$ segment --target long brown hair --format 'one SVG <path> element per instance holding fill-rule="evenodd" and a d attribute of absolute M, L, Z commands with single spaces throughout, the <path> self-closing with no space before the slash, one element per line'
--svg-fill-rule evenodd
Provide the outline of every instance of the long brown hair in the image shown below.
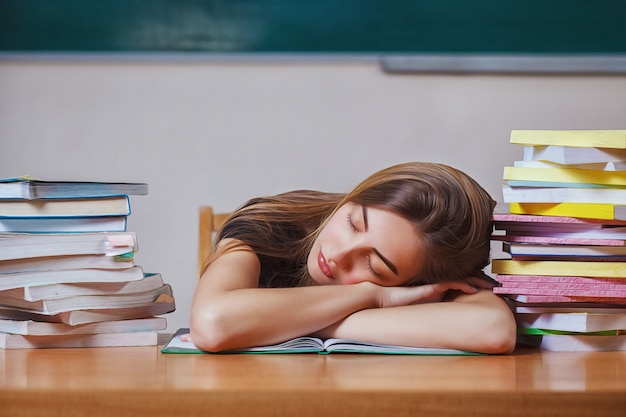
<path fill-rule="evenodd" d="M 298 191 L 251 200 L 233 214 L 219 233 L 214 245 L 214 251 L 205 264 L 203 270 L 217 257 L 226 251 L 248 246 L 264 259 L 271 259 L 278 266 L 290 265 L 285 271 L 273 271 L 266 285 L 289 286 L 302 285 L 310 280 L 306 269 L 306 260 L 316 237 L 336 210 L 348 202 L 389 210 L 409 220 L 420 231 L 426 246 L 425 262 L 417 276 L 411 281 L 412 285 L 448 280 L 462 280 L 471 276 L 482 274 L 482 270 L 489 262 L 490 240 L 492 232 L 492 215 L 495 203 L 486 191 L 473 179 L 461 171 L 443 164 L 412 162 L 393 166 L 375 173 L 362 182 L 347 194 L 325 193 L 310 191 Z M 229 236 L 238 239 L 217 249 L 215 244 Z"/>

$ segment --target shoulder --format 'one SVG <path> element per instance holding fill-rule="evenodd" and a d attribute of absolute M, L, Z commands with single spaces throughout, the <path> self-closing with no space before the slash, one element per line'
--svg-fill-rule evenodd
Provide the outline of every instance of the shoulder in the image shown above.
<path fill-rule="evenodd" d="M 257 287 L 261 269 L 259 258 L 253 249 L 244 243 L 236 239 L 224 239 L 219 244 L 216 251 L 215 256 L 204 272 L 201 278 L 202 282 L 210 281 L 212 285 L 220 285 L 225 284 L 229 287 Z"/>

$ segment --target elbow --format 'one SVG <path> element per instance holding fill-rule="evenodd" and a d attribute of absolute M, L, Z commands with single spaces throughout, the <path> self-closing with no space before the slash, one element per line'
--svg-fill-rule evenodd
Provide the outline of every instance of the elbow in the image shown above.
<path fill-rule="evenodd" d="M 231 338 L 226 330 L 228 328 L 220 314 L 217 312 L 207 310 L 199 312 L 192 312 L 190 319 L 190 332 L 193 343 L 200 349 L 207 352 L 214 353 L 222 352 L 233 348 L 229 342 Z"/>
<path fill-rule="evenodd" d="M 485 333 L 482 341 L 481 352 L 488 354 L 509 354 L 513 352 L 516 346 L 517 328 L 515 319 L 513 313 L 508 310 L 507 314 L 498 315 L 494 317 L 492 322 Z"/>

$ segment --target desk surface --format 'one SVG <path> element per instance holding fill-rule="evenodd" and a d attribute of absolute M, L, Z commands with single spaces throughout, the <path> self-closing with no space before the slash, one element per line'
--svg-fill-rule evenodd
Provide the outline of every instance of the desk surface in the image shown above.
<path fill-rule="evenodd" d="M 474 416 L 624 416 L 626 412 L 626 352 L 562 353 L 519 350 L 514 355 L 457 357 L 435 356 L 395 356 L 350 354 L 212 355 L 167 355 L 159 353 L 157 347 L 26 350 L 0 350 L 0 415 L 15 416 L 150 416 L 270 416 L 285 415 L 302 417 L 311 416 L 449 416 L 453 415 Z"/>

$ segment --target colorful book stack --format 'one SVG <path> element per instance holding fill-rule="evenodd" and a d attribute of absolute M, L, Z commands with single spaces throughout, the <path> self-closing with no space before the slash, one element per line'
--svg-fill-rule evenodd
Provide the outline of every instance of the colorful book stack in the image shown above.
<path fill-rule="evenodd" d="M 27 178 L 0 179 L 0 349 L 157 345 L 157 331 L 166 328 L 166 319 L 160 316 L 175 310 L 175 304 L 171 288 L 158 273 L 146 273 L 134 260 L 137 249 L 136 233 L 126 231 L 126 221 L 131 212 L 129 195 L 145 195 L 149 191 L 147 185 L 139 183 L 63 182 L 38 181 Z"/>
<path fill-rule="evenodd" d="M 494 259 L 491 270 L 502 285 L 493 291 L 510 299 L 514 307 L 518 324 L 518 341 L 545 349 L 559 351 L 626 350 L 626 130 L 582 131 L 536 131 L 520 130 L 511 132 L 510 142 L 524 147 L 523 159 L 504 169 L 503 198 L 509 206 L 509 211 L 494 214 L 494 240 L 503 242 L 503 251 L 511 256 L 506 259 Z"/>

